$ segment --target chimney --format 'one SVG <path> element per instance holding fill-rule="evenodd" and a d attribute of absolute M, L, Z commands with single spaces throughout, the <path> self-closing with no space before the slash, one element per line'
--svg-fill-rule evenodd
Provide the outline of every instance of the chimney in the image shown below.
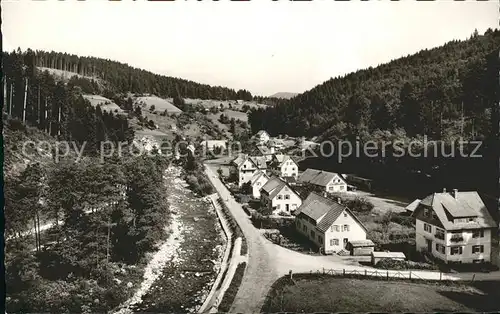
<path fill-rule="evenodd" d="M 453 189 L 453 196 L 456 200 L 458 196 L 458 189 Z"/>
<path fill-rule="evenodd" d="M 323 197 L 326 198 L 327 198 L 327 192 L 323 192 Z"/>
<path fill-rule="evenodd" d="M 446 188 L 443 188 L 443 193 L 446 193 Z"/>

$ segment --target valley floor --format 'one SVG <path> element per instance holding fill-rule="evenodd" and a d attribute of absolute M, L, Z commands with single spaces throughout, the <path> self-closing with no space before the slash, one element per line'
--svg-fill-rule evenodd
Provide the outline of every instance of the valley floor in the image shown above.
<path fill-rule="evenodd" d="M 168 249 L 160 249 L 152 259 L 156 265 L 150 272 L 146 271 L 145 279 L 146 285 L 142 287 L 140 298 L 134 299 L 135 304 L 128 308 L 135 312 L 163 312 L 190 313 L 195 312 L 200 307 L 209 291 L 217 275 L 224 248 L 224 237 L 215 212 L 211 204 L 203 199 L 197 198 L 188 190 L 184 181 L 179 178 L 181 173 L 179 168 L 171 167 L 166 173 L 166 185 L 169 190 L 168 197 L 169 205 L 172 211 L 173 219 Z"/>

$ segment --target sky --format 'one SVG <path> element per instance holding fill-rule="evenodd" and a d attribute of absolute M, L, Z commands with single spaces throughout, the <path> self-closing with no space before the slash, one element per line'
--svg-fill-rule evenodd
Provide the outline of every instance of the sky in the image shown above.
<path fill-rule="evenodd" d="M 208 84 L 248 90 L 253 94 L 266 96 L 279 92 L 303 92 L 331 78 L 392 60 L 428 48 L 439 46 L 453 39 L 467 39 L 476 28 L 481 35 L 487 28 L 497 28 L 499 7 L 498 1 L 469 1 L 459 2 L 448 0 L 425 2 L 403 0 L 398 2 L 380 1 L 361 2 L 357 1 L 341 2 L 330 0 L 317 0 L 310 2 L 255 0 L 248 2 L 178 0 L 174 2 L 153 2 L 124 0 L 120 2 L 110 2 L 103 0 L 61 1 L 3 0 L 1 13 L 2 19 L 3 50 L 10 51 L 18 47 L 71 53 L 82 56 L 93 56 L 111 59 L 160 74 L 182 78 Z"/>

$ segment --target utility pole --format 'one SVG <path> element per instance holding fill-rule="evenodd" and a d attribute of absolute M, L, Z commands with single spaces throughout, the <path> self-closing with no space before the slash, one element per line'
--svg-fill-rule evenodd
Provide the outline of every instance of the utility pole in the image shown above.
<path fill-rule="evenodd" d="M 47 106 L 47 97 L 45 97 L 44 115 L 44 130 L 47 131 L 48 131 L 47 124 L 47 111 L 48 113 Z"/>
<path fill-rule="evenodd" d="M 13 116 L 12 115 L 12 107 L 13 91 L 13 83 L 11 83 L 10 88 L 10 92 L 9 107 L 9 115 Z"/>
<path fill-rule="evenodd" d="M 25 81 L 25 85 L 24 102 L 23 106 L 22 119 L 23 123 L 25 123 L 26 117 L 26 112 L 27 96 L 28 82 L 28 78 L 26 77 Z"/>

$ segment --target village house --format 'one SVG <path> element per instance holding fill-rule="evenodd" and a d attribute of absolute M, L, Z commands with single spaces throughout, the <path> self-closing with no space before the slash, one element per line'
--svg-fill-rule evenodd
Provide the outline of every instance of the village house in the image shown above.
<path fill-rule="evenodd" d="M 231 162 L 232 167 L 231 171 L 237 176 L 238 187 L 240 187 L 245 183 L 251 180 L 254 174 L 259 170 L 266 171 L 267 167 L 266 161 L 264 157 L 258 156 L 250 156 L 242 154 L 240 155 Z"/>
<path fill-rule="evenodd" d="M 255 139 L 260 143 L 267 143 L 270 139 L 270 137 L 268 133 L 264 130 L 259 130 L 255 136 Z"/>
<path fill-rule="evenodd" d="M 329 193 L 338 192 L 346 192 L 348 185 L 344 178 L 340 175 L 335 173 L 314 169 L 306 169 L 298 178 L 299 183 L 307 183 L 315 185 L 321 187 L 324 191 Z"/>
<path fill-rule="evenodd" d="M 259 170 L 255 172 L 255 173 L 250 180 L 250 183 L 252 191 L 252 196 L 257 199 L 259 199 L 261 194 L 260 192 L 263 187 L 270 179 L 269 176 L 263 171 Z"/>
<path fill-rule="evenodd" d="M 270 148 L 264 145 L 258 145 L 251 151 L 251 155 L 254 156 L 261 156 L 265 157 L 267 162 L 271 161 L 272 157 L 275 152 L 274 148 Z"/>
<path fill-rule="evenodd" d="M 320 248 L 321 252 L 326 254 L 335 253 L 339 253 L 346 251 L 349 241 L 355 241 L 366 240 L 367 229 L 351 211 L 350 209 L 340 203 L 321 196 L 315 193 L 310 193 L 295 213 L 296 219 L 295 226 L 299 233 L 305 236 Z"/>
<path fill-rule="evenodd" d="M 269 164 L 269 168 L 274 171 L 278 172 L 279 176 L 284 177 L 290 177 L 297 178 L 298 174 L 298 165 L 290 156 L 281 154 L 274 154 Z"/>
<path fill-rule="evenodd" d="M 278 214 L 282 212 L 290 214 L 298 208 L 302 203 L 300 196 L 284 181 L 276 177 L 273 177 L 267 181 L 267 182 L 262 188 L 260 192 L 261 194 L 261 201 L 264 206 L 268 207 L 269 211 L 270 209 L 274 215 Z"/>
<path fill-rule="evenodd" d="M 282 139 L 274 138 L 272 139 L 271 139 L 267 142 L 267 146 L 275 151 L 279 151 L 285 148 L 285 144 L 283 140 Z"/>
<path fill-rule="evenodd" d="M 478 263 L 491 261 L 492 235 L 497 230 L 497 226 L 477 192 L 473 191 L 459 192 L 455 189 L 450 193 L 445 190 L 441 193 L 434 193 L 420 201 L 413 214 L 416 220 L 416 250 L 426 252 L 447 263 Z"/>

